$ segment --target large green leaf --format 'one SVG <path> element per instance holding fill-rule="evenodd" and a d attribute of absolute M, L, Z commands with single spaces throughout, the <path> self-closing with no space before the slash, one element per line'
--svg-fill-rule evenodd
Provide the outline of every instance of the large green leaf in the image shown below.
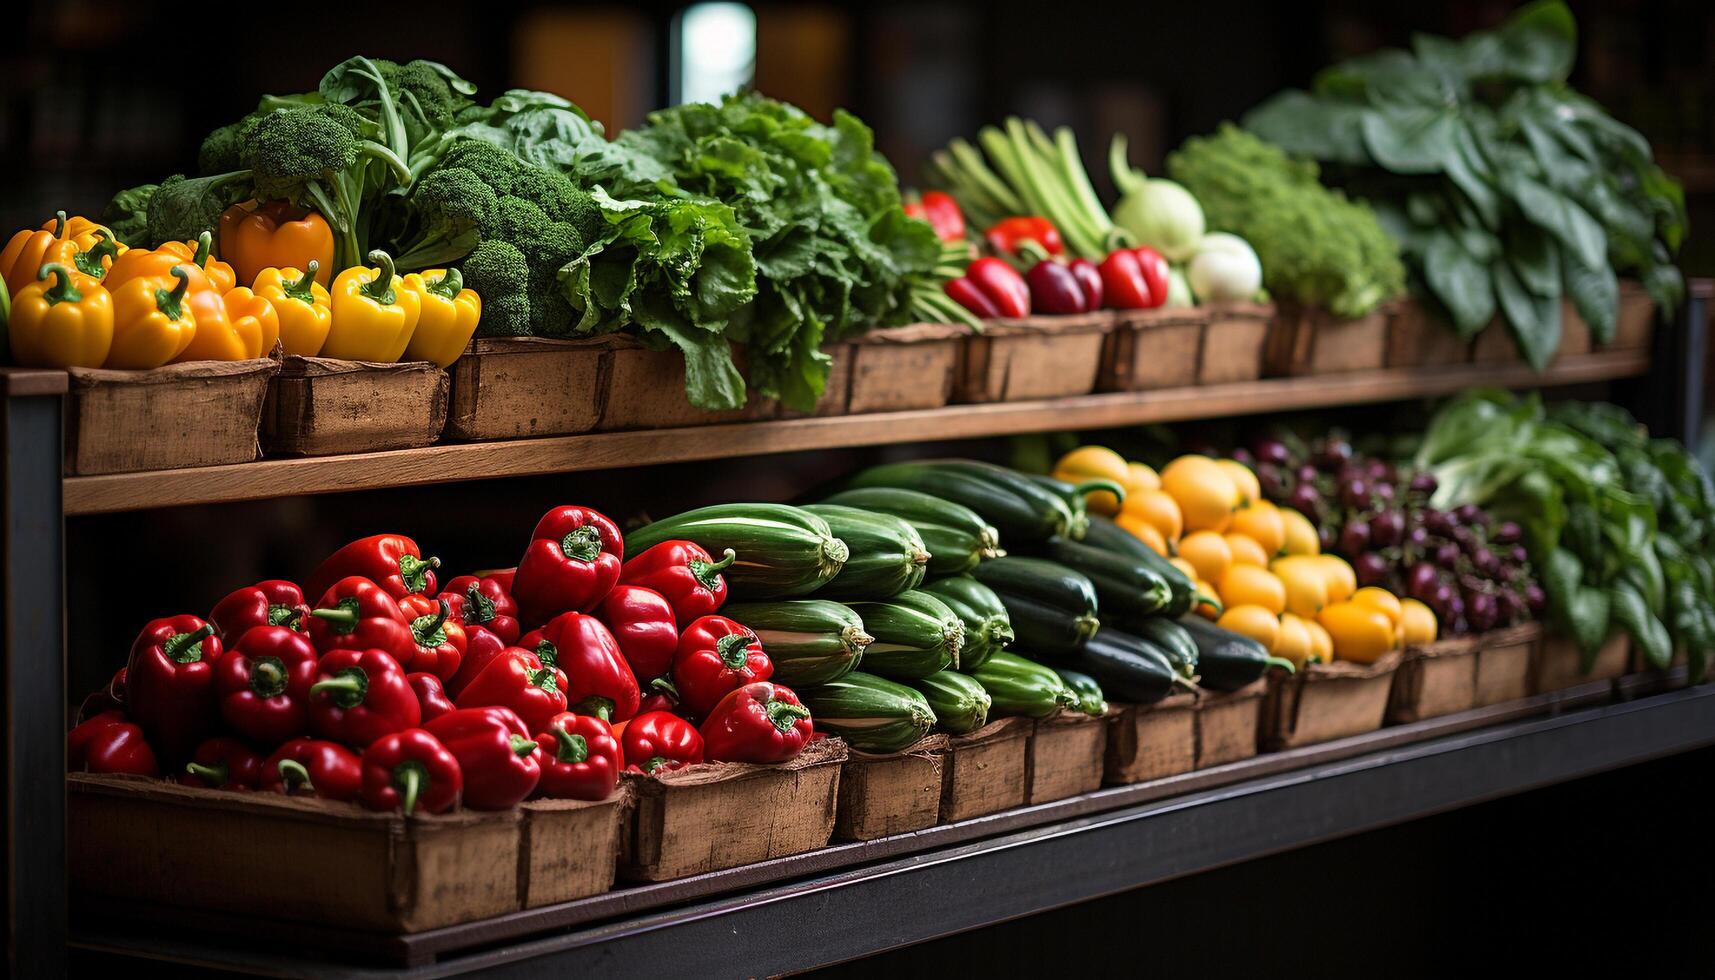
<path fill-rule="evenodd" d="M 1469 339 L 1493 320 L 1496 306 L 1489 266 L 1470 254 L 1455 237 L 1440 229 L 1436 229 L 1423 256 L 1424 277 L 1430 288 L 1448 310 L 1461 337 Z"/>
<path fill-rule="evenodd" d="M 1540 297 L 1559 297 L 1561 288 L 1560 252 L 1553 238 L 1535 226 L 1527 224 L 1516 224 L 1507 231 L 1507 261 L 1525 287 L 1533 294 Z"/>
<path fill-rule="evenodd" d="M 1618 305 L 1618 282 L 1612 266 L 1604 262 L 1592 267 L 1583 265 L 1569 251 L 1564 257 L 1561 270 L 1564 293 L 1570 299 L 1579 315 L 1587 324 L 1594 339 L 1603 344 L 1613 340 L 1616 325 Z"/>
<path fill-rule="evenodd" d="M 1533 294 L 1522 282 L 1506 259 L 1491 263 L 1491 272 L 1500 306 L 1520 352 L 1533 368 L 1540 371 L 1546 367 L 1558 349 L 1561 337 L 1561 310 L 1559 296 L 1544 297 Z"/>
<path fill-rule="evenodd" d="M 1319 99 L 1301 90 L 1286 90 L 1265 101 L 1245 114 L 1241 121 L 1242 127 L 1295 156 L 1353 165 L 1363 165 L 1371 162 L 1362 134 L 1362 120 L 1367 111 L 1359 104 Z"/>
<path fill-rule="evenodd" d="M 1576 22 L 1571 12 L 1561 0 L 1538 0 L 1519 11 L 1494 34 L 1498 42 L 1502 68 L 1498 74 L 1531 82 L 1563 82 L 1569 77 L 1577 51 L 1577 35 Z"/>
<path fill-rule="evenodd" d="M 1641 652 L 1648 663 L 1659 669 L 1666 669 L 1672 661 L 1672 641 L 1665 626 L 1649 609 L 1643 596 L 1630 583 L 1622 582 L 1609 589 L 1611 615 L 1615 624 L 1625 629 L 1631 636 L 1635 647 Z"/>
<path fill-rule="evenodd" d="M 1447 168 L 1447 161 L 1458 158 L 1456 143 L 1459 127 L 1457 115 L 1444 105 L 1398 107 L 1390 111 L 1377 110 L 1364 114 L 1361 126 L 1365 145 L 1376 162 L 1388 171 L 1398 174 L 1438 174 Z"/>
<path fill-rule="evenodd" d="M 1593 266 L 1606 262 L 1606 235 L 1601 225 L 1576 203 L 1542 183 L 1524 174 L 1514 172 L 1503 178 L 1508 191 L 1526 217 L 1533 223 L 1552 234 L 1586 266 Z"/>

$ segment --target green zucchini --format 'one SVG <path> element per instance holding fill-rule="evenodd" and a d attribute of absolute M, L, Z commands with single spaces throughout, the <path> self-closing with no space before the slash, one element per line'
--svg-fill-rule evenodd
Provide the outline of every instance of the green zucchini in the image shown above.
<path fill-rule="evenodd" d="M 1197 676 L 1199 657 L 1198 645 L 1189 632 L 1176 621 L 1163 617 L 1150 617 L 1134 624 L 1127 624 L 1127 630 L 1152 644 L 1165 655 L 1180 677 L 1188 680 Z"/>
<path fill-rule="evenodd" d="M 991 697 L 991 712 L 1002 715 L 1019 715 L 1035 718 L 1048 717 L 1063 708 L 1075 707 L 1079 699 L 1051 669 L 1015 654 L 1002 652 L 992 655 L 984 665 L 971 672 L 971 676 L 980 683 Z"/>
<path fill-rule="evenodd" d="M 1167 578 L 1139 559 L 1109 551 L 1087 544 L 1056 537 L 1044 544 L 1042 554 L 1047 558 L 1086 575 L 1095 586 L 1101 612 L 1115 621 L 1131 621 L 1162 613 L 1172 600 L 1172 590 Z"/>
<path fill-rule="evenodd" d="M 897 679 L 916 679 L 959 665 L 965 630 L 959 617 L 935 596 L 919 591 L 907 591 L 886 601 L 853 603 L 852 608 L 862 619 L 866 630 L 875 638 L 865 652 L 862 664 L 870 672 Z"/>
<path fill-rule="evenodd" d="M 1081 713 L 1097 717 L 1104 716 L 1109 708 L 1103 691 L 1096 679 L 1087 674 L 1077 671 L 1056 666 L 1051 668 L 1061 680 L 1079 699 L 1075 709 Z"/>
<path fill-rule="evenodd" d="M 917 531 L 907 522 L 895 516 L 841 505 L 819 504 L 803 508 L 827 522 L 832 533 L 847 545 L 849 556 L 837 575 L 817 592 L 819 596 L 835 600 L 865 599 L 885 599 L 918 586 L 923 582 L 930 555 Z"/>
<path fill-rule="evenodd" d="M 1194 640 L 1198 648 L 1198 667 L 1199 683 L 1202 687 L 1219 691 L 1233 691 L 1247 686 L 1263 677 L 1270 667 L 1282 667 L 1290 673 L 1294 668 L 1290 661 L 1270 656 L 1262 644 L 1250 638 L 1223 629 L 1196 616 L 1189 616 L 1180 620 L 1180 624 Z"/>
<path fill-rule="evenodd" d="M 965 627 L 964 643 L 960 652 L 960 669 L 967 669 L 979 666 L 994 652 L 1003 649 L 1014 641 L 1014 633 L 1006 607 L 995 592 L 968 575 L 960 575 L 927 583 L 922 590 L 938 598 L 960 618 Z"/>
<path fill-rule="evenodd" d="M 1165 616 L 1178 617 L 1191 611 L 1196 601 L 1195 583 L 1180 570 L 1138 538 L 1105 517 L 1091 515 L 1086 535 L 1081 543 L 1106 551 L 1127 556 L 1159 575 L 1168 583 L 1171 598 L 1161 611 Z"/>
<path fill-rule="evenodd" d="M 978 730 L 986 724 L 991 704 L 991 697 L 978 681 L 958 671 L 941 671 L 926 677 L 910 682 L 927 700 L 936 715 L 938 728 L 953 734 L 965 734 Z"/>
<path fill-rule="evenodd" d="M 717 556 L 730 547 L 738 557 L 723 573 L 732 596 L 763 599 L 799 596 L 815 591 L 837 576 L 850 553 L 845 543 L 836 537 L 823 519 L 800 508 L 775 504 L 742 503 L 707 506 L 657 521 L 625 534 L 626 560 L 665 540 L 689 539 Z"/>
<path fill-rule="evenodd" d="M 1167 657 L 1147 641 L 1111 628 L 1103 628 L 1074 656 L 1065 661 L 1066 666 L 1094 677 L 1108 694 L 1127 703 L 1151 704 L 1168 696 L 1179 679 Z"/>
<path fill-rule="evenodd" d="M 928 700 L 913 688 L 860 671 L 853 671 L 837 681 L 796 691 L 805 707 L 809 708 L 815 729 L 839 736 L 853 748 L 871 753 L 890 753 L 905 749 L 927 736 L 937 720 Z"/>
<path fill-rule="evenodd" d="M 973 573 L 977 580 L 996 592 L 1005 606 L 1019 647 L 1034 654 L 1063 655 L 1075 652 L 1099 627 L 1097 596 L 1094 584 L 1084 575 L 1057 563 L 1037 558 L 1007 557 L 982 563 Z"/>
<path fill-rule="evenodd" d="M 1087 510 L 1087 494 L 1105 490 L 1115 495 L 1120 501 L 1124 500 L 1126 492 L 1123 486 L 1110 480 L 1090 480 L 1075 485 L 1046 475 L 1031 475 L 1029 479 L 1065 500 L 1072 519 L 1065 537 L 1077 542 L 1085 537 L 1091 518 Z"/>
<path fill-rule="evenodd" d="M 840 603 L 818 599 L 726 603 L 718 612 L 750 628 L 759 638 L 774 667 L 771 680 L 795 688 L 804 685 L 826 684 L 844 675 L 857 666 L 872 640 L 856 611 Z"/>
<path fill-rule="evenodd" d="M 920 461 L 885 464 L 862 471 L 850 480 L 849 487 L 892 487 L 916 490 L 959 503 L 971 509 L 999 530 L 1002 540 L 1018 544 L 1039 542 L 1068 531 L 1074 519 L 1065 499 L 1016 471 L 985 462 L 953 459 Z"/>
<path fill-rule="evenodd" d="M 999 532 L 969 507 L 915 490 L 890 487 L 865 487 L 842 491 L 826 499 L 823 503 L 855 507 L 877 513 L 891 514 L 906 521 L 916 529 L 930 553 L 927 575 L 931 579 L 966 573 L 981 561 L 1001 555 Z"/>

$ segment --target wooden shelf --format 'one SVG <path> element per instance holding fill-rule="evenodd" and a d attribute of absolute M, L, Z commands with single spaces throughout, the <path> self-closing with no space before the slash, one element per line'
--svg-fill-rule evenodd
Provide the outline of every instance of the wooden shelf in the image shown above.
<path fill-rule="evenodd" d="M 224 466 L 65 478 L 63 503 L 68 516 L 501 477 L 533 475 L 821 449 L 977 438 L 1030 432 L 1095 429 L 1437 396 L 1475 386 L 1544 387 L 1611 380 L 1644 374 L 1650 365 L 1647 351 L 1604 352 L 1563 358 L 1540 375 L 1522 364 L 1462 365 L 1276 379 L 1150 392 L 1091 395 L 1048 401 L 952 406 L 943 409 L 474 443 L 450 443 L 409 450 L 306 458 L 278 458 Z"/>

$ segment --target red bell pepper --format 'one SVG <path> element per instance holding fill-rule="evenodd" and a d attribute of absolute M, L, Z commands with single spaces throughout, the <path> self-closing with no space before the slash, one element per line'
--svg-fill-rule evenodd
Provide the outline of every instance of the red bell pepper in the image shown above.
<path fill-rule="evenodd" d="M 660 593 L 643 586 L 616 585 L 599 607 L 598 615 L 614 637 L 636 679 L 651 679 L 664 675 L 670 668 L 680 638 L 674 609 Z"/>
<path fill-rule="evenodd" d="M 726 548 L 720 561 L 714 560 L 706 550 L 693 542 L 684 540 L 668 540 L 655 545 L 625 562 L 621 569 L 620 584 L 649 588 L 665 598 L 674 611 L 677 625 L 682 628 L 699 617 L 715 613 L 727 599 L 727 585 L 721 573 L 737 558 L 732 548 Z"/>
<path fill-rule="evenodd" d="M 625 725 L 621 737 L 621 745 L 628 770 L 651 773 L 666 769 L 674 769 L 703 762 L 704 748 L 702 736 L 690 721 L 671 713 L 657 711 L 635 717 Z"/>
<path fill-rule="evenodd" d="M 1049 259 L 1037 262 L 1025 276 L 1030 289 L 1032 309 L 1037 312 L 1056 315 L 1080 314 L 1092 309 L 1079 279 L 1068 266 L 1056 260 Z"/>
<path fill-rule="evenodd" d="M 261 789 L 274 792 L 291 793 L 301 788 L 322 798 L 343 801 L 355 800 L 362 790 L 362 765 L 357 753 L 334 742 L 304 737 L 291 740 L 282 745 L 263 762 Z"/>
<path fill-rule="evenodd" d="M 421 722 L 425 723 L 455 709 L 455 705 L 448 697 L 441 680 L 432 674 L 421 672 L 407 674 L 407 681 L 416 695 L 419 705 Z"/>
<path fill-rule="evenodd" d="M 225 736 L 218 736 L 207 740 L 199 746 L 177 779 L 181 784 L 209 788 L 243 790 L 255 790 L 261 787 L 264 757 L 240 740 Z"/>
<path fill-rule="evenodd" d="M 498 584 L 503 591 L 509 596 L 513 595 L 513 585 L 517 567 L 512 568 L 483 570 L 473 573 L 476 577 L 484 579 L 491 579 Z"/>
<path fill-rule="evenodd" d="M 678 691 L 667 677 L 656 677 L 648 682 L 643 692 L 638 711 L 639 715 L 655 711 L 666 711 L 672 713 L 678 713 L 680 701 Z"/>
<path fill-rule="evenodd" d="M 220 716 L 232 731 L 270 747 L 307 732 L 309 691 L 317 676 L 318 654 L 308 637 L 283 626 L 264 625 L 247 630 L 215 666 L 214 691 Z"/>
<path fill-rule="evenodd" d="M 682 706 L 691 717 L 704 717 L 730 691 L 753 682 L 767 680 L 772 674 L 772 665 L 755 633 L 732 619 L 718 616 L 706 616 L 691 624 L 683 633 L 673 661 L 673 678 Z"/>
<path fill-rule="evenodd" d="M 459 693 L 454 703 L 459 709 L 498 706 L 514 710 L 531 731 L 545 730 L 548 721 L 567 709 L 567 677 L 562 671 L 546 664 L 534 653 L 518 648 L 509 648 L 491 663 Z"/>
<path fill-rule="evenodd" d="M 413 639 L 413 651 L 410 659 L 403 663 L 407 671 L 429 672 L 443 679 L 454 677 L 467 650 L 467 635 L 461 622 L 452 614 L 453 606 L 448 600 L 417 596 L 408 596 L 400 601 L 400 608 L 410 620 Z"/>
<path fill-rule="evenodd" d="M 423 558 L 415 541 L 403 535 L 383 534 L 357 540 L 341 548 L 321 563 L 307 581 L 305 592 L 310 595 L 321 595 L 341 579 L 358 576 L 370 579 L 396 599 L 415 593 L 437 595 L 435 570 L 440 564 L 438 557 Z"/>
<path fill-rule="evenodd" d="M 1104 289 L 1101 274 L 1095 263 L 1083 258 L 1075 258 L 1068 263 L 1068 268 L 1077 280 L 1085 297 L 1088 311 L 1102 308 L 1104 297 Z"/>
<path fill-rule="evenodd" d="M 388 734 L 417 726 L 421 717 L 417 697 L 397 659 L 384 650 L 335 650 L 324 655 L 318 663 L 316 680 L 310 687 L 308 711 L 311 731 L 321 737 L 359 748 L 366 746 Z"/>
<path fill-rule="evenodd" d="M 458 761 L 464 780 L 464 805 L 477 810 L 505 810 L 528 798 L 541 779 L 540 746 L 530 735 L 516 713 L 505 707 L 462 708 L 441 716 L 423 727 L 438 739 Z"/>
<path fill-rule="evenodd" d="M 922 219 L 929 223 L 942 242 L 960 242 L 966 238 L 966 222 L 956 199 L 946 192 L 938 191 L 923 192 L 918 201 L 906 201 L 902 207 L 908 216 Z"/>
<path fill-rule="evenodd" d="M 139 724 L 163 759 L 176 763 L 185 759 L 215 728 L 216 712 L 213 682 L 214 668 L 225 650 L 210 624 L 195 616 L 181 615 L 150 621 L 132 645 L 127 668 L 127 703 L 130 717 Z"/>
<path fill-rule="evenodd" d="M 545 663 L 552 663 L 564 671 L 569 682 L 564 691 L 571 710 L 600 717 L 612 723 L 626 721 L 636 714 L 641 698 L 638 682 L 612 634 L 596 617 L 574 612 L 557 616 L 542 628 L 543 640 L 534 648 Z"/>
<path fill-rule="evenodd" d="M 537 797 L 603 800 L 612 794 L 623 766 L 619 742 L 608 723 L 598 718 L 566 712 L 554 717 L 543 732 L 536 736 L 542 762 L 542 776 L 535 793 Z"/>
<path fill-rule="evenodd" d="M 456 603 L 455 610 L 468 635 L 475 628 L 485 629 L 495 634 L 507 645 L 515 644 L 520 634 L 517 603 L 510 592 L 510 578 L 504 587 L 499 579 L 492 576 L 482 577 L 463 575 L 449 581 L 439 597 Z"/>
<path fill-rule="evenodd" d="M 989 228 L 985 237 L 992 250 L 998 254 L 1011 255 L 1023 255 L 1032 250 L 1025 243 L 1033 243 L 1048 255 L 1061 255 L 1064 251 L 1064 244 L 1060 232 L 1048 218 L 1037 216 L 1015 216 L 1002 219 Z"/>
<path fill-rule="evenodd" d="M 409 619 L 394 598 L 373 582 L 360 576 L 351 576 L 340 580 L 324 592 L 310 613 L 309 633 L 317 649 L 324 653 L 338 649 L 385 649 L 403 663 L 415 657 L 416 644 Z"/>
<path fill-rule="evenodd" d="M 148 743 L 140 726 L 131 721 L 121 711 L 109 711 L 94 716 L 80 723 L 69 732 L 67 739 L 67 761 L 69 771 L 76 772 L 138 775 L 154 777 L 160 774 L 156 756 Z"/>
<path fill-rule="evenodd" d="M 813 729 L 810 713 L 789 688 L 765 682 L 746 684 L 730 692 L 710 712 L 700 728 L 704 741 L 706 759 L 713 761 L 768 763 L 783 762 L 796 756 L 810 739 Z"/>
<path fill-rule="evenodd" d="M 467 648 L 458 670 L 453 677 L 445 681 L 444 685 L 448 695 L 454 698 L 497 657 L 511 647 L 501 641 L 498 635 L 486 630 L 476 629 L 467 634 Z M 534 651 L 536 646 L 525 646 L 522 638 L 517 647 Z M 540 637 L 538 632 L 531 634 L 539 643 Z"/>
<path fill-rule="evenodd" d="M 121 667 L 113 676 L 107 684 L 90 693 L 81 704 L 75 720 L 77 725 L 101 714 L 111 711 L 125 711 L 125 686 L 126 668 Z"/>
<path fill-rule="evenodd" d="M 1151 299 L 1150 308 L 1161 307 L 1166 301 L 1170 285 L 1170 264 L 1160 252 L 1148 246 L 1139 246 L 1130 250 L 1137 260 L 1145 282 L 1149 289 Z"/>
<path fill-rule="evenodd" d="M 1099 266 L 1107 305 L 1117 309 L 1147 309 L 1158 305 L 1152 294 L 1139 259 L 1131 250 L 1118 249 L 1108 255 Z"/>
<path fill-rule="evenodd" d="M 512 593 L 527 622 L 536 626 L 561 613 L 590 611 L 599 603 L 618 580 L 624 550 L 622 536 L 611 520 L 592 509 L 574 506 L 559 506 L 545 513 L 532 532 L 532 538 L 514 576 Z"/>
<path fill-rule="evenodd" d="M 456 806 L 463 789 L 463 778 L 458 760 L 432 733 L 420 728 L 413 728 L 385 736 L 365 749 L 362 758 L 362 799 L 367 808 L 380 811 L 399 809 L 408 817 L 419 807 L 430 813 L 443 813 Z"/>
<path fill-rule="evenodd" d="M 963 277 L 947 281 L 942 288 L 951 297 L 980 318 L 1015 318 L 1029 315 L 1031 311 L 1029 287 L 1022 276 L 1002 260 L 985 256 L 974 261 L 968 266 Z"/>
<path fill-rule="evenodd" d="M 302 591 L 296 584 L 282 580 L 265 580 L 254 585 L 236 590 L 218 602 L 208 616 L 225 646 L 232 647 L 251 628 L 262 626 L 283 626 L 296 631 L 306 631 L 308 608 Z"/>

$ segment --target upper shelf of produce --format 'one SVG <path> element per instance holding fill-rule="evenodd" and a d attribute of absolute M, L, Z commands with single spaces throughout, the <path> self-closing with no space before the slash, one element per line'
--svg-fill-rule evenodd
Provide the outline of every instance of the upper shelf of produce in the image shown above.
<path fill-rule="evenodd" d="M 446 444 L 395 451 L 302 458 L 279 458 L 222 466 L 71 477 L 64 481 L 64 513 L 77 515 L 514 476 L 535 475 L 821 449 L 974 438 L 1049 430 L 1093 429 L 1437 396 L 1474 386 L 1543 387 L 1603 381 L 1642 375 L 1650 364 L 1645 350 L 1623 350 L 1564 356 L 1540 375 L 1521 363 L 1356 371 L 1343 374 L 1269 379 L 1144 392 L 1087 395 L 1053 400 L 964 405 L 928 410 L 603 433 L 546 438 Z"/>

